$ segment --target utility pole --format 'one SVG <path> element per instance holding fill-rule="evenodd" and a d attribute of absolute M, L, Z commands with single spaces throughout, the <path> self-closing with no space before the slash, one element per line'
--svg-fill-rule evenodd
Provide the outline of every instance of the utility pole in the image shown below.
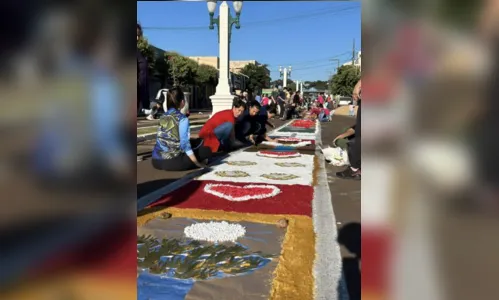
<path fill-rule="evenodd" d="M 340 66 L 340 60 L 338 59 L 330 59 L 330 61 L 336 61 L 337 62 L 337 66 L 336 71 L 337 73 Z"/>

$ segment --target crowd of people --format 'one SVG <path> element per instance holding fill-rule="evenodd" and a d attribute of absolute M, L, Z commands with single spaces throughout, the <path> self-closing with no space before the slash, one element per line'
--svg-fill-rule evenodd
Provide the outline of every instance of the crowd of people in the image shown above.
<path fill-rule="evenodd" d="M 155 101 L 149 101 L 147 78 L 148 68 L 147 59 L 137 50 L 137 112 L 147 113 L 149 121 L 159 116 L 159 126 L 155 144 L 152 154 L 152 164 L 155 169 L 170 171 L 183 171 L 198 168 L 206 168 L 213 154 L 229 152 L 244 147 L 258 144 L 264 141 L 274 141 L 267 133 L 267 127 L 276 128 L 271 119 L 289 120 L 295 118 L 313 119 L 322 122 L 330 122 L 337 104 L 331 97 L 320 93 L 317 98 L 304 97 L 300 90 L 293 91 L 291 88 L 274 86 L 272 93 L 266 94 L 257 93 L 254 97 L 248 90 L 235 97 L 232 108 L 215 113 L 203 126 L 197 139 L 191 139 L 188 108 L 183 91 L 180 87 L 160 90 Z M 360 180 L 360 119 L 361 111 L 359 105 L 356 124 L 338 137 L 333 141 L 333 145 L 347 149 L 351 166 L 343 171 L 336 174 L 340 178 Z M 361 85 L 360 80 L 355 87 L 353 94 L 353 100 L 357 103 L 360 99 Z M 137 41 L 143 36 L 141 26 L 137 23 Z"/>
<path fill-rule="evenodd" d="M 316 102 L 308 104 L 311 109 L 302 111 L 304 104 L 300 91 L 293 92 L 289 89 L 276 89 L 272 95 L 256 95 L 253 100 L 249 93 L 245 92 L 239 97 L 235 97 L 232 108 L 215 113 L 203 126 L 200 131 L 198 139 L 191 139 L 188 115 L 182 112 L 186 104 L 184 94 L 180 86 L 166 91 L 165 96 L 168 110 L 159 117 L 159 127 L 155 145 L 152 154 L 152 164 L 154 168 L 169 171 L 183 171 L 198 168 L 206 168 L 211 158 L 215 155 L 225 153 L 245 147 L 259 144 L 264 141 L 274 141 L 267 133 L 267 127 L 276 128 L 271 120 L 276 117 L 282 120 L 287 120 L 295 117 L 300 118 L 318 119 L 319 121 L 330 120 L 331 115 L 324 106 L 324 99 L 320 100 L 320 95 Z M 336 146 L 348 149 L 351 166 L 343 171 L 336 174 L 339 178 L 360 180 L 360 107 L 359 107 L 356 124 L 338 137 L 332 142 Z M 356 101 L 360 100 L 360 80 L 354 91 L 354 97 Z"/>

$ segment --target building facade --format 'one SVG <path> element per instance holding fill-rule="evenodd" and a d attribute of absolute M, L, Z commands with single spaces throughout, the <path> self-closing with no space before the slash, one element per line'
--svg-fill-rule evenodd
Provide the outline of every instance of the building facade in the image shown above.
<path fill-rule="evenodd" d="M 360 50 L 357 54 L 357 55 L 356 59 L 352 62 L 353 61 L 349 61 L 343 64 L 343 66 L 349 65 L 353 65 L 352 64 L 356 66 L 360 68 L 361 68 L 361 52 Z"/>
<path fill-rule="evenodd" d="M 236 93 L 246 89 L 246 85 L 247 79 L 241 72 L 244 67 L 250 64 L 258 66 L 262 66 L 264 65 L 255 60 L 243 60 L 239 61 L 230 61 L 229 66 L 229 70 L 232 74 L 230 79 L 232 88 Z M 219 58 L 215 56 L 192 56 L 188 58 L 195 60 L 199 64 L 205 64 L 214 67 L 218 69 L 219 62 Z M 265 68 L 267 74 L 270 78 L 270 70 L 267 68 Z M 267 84 L 266 88 L 270 87 L 270 80 Z"/>

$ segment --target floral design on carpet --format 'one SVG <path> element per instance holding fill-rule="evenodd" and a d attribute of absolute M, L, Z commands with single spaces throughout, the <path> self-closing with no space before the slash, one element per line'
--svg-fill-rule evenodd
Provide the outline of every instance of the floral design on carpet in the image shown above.
<path fill-rule="evenodd" d="M 229 161 L 225 162 L 229 165 L 234 166 L 248 166 L 257 165 L 257 163 L 256 162 L 248 161 Z"/>
<path fill-rule="evenodd" d="M 139 278 L 143 275 L 162 275 L 157 279 L 164 278 L 170 278 L 180 280 L 188 280 L 184 282 L 192 286 L 194 280 L 205 280 L 205 279 L 247 274 L 252 271 L 263 267 L 271 261 L 274 255 L 268 255 L 260 253 L 251 253 L 247 248 L 240 244 L 228 243 L 230 244 L 206 243 L 190 239 L 184 240 L 166 238 L 161 240 L 155 238 L 151 236 L 138 236 L 137 247 L 137 269 Z"/>
<path fill-rule="evenodd" d="M 276 140 L 277 142 L 286 143 L 298 143 L 302 141 L 302 139 L 289 137 L 290 138 L 277 138 Z"/>
<path fill-rule="evenodd" d="M 267 179 L 276 180 L 290 180 L 295 179 L 300 177 L 292 174 L 282 173 L 270 173 L 268 174 L 264 174 L 260 176 Z"/>
<path fill-rule="evenodd" d="M 306 128 L 312 128 L 316 126 L 316 122 L 312 120 L 295 120 L 289 125 L 293 127 Z"/>
<path fill-rule="evenodd" d="M 263 199 L 273 197 L 279 194 L 281 191 L 278 187 L 271 185 L 250 185 L 240 186 L 228 184 L 207 184 L 204 188 L 204 192 L 211 194 L 230 201 L 238 202 L 259 199 Z"/>
<path fill-rule="evenodd" d="M 190 225 L 184 228 L 184 233 L 186 237 L 195 240 L 212 242 L 216 243 L 231 242 L 235 243 L 238 238 L 244 237 L 246 230 L 244 227 L 239 224 L 235 223 L 229 223 L 225 221 L 219 222 L 207 222 L 197 223 Z"/>
<path fill-rule="evenodd" d="M 274 158 L 290 158 L 299 157 L 302 155 L 298 152 L 292 151 L 258 151 L 257 154 L 257 156 L 267 157 Z"/>
<path fill-rule="evenodd" d="M 300 163 L 292 162 L 277 162 L 274 164 L 280 167 L 306 167 L 306 165 Z"/>
<path fill-rule="evenodd" d="M 293 142 L 271 142 L 266 141 L 262 142 L 262 145 L 274 146 L 276 147 L 280 146 L 284 146 L 292 148 L 298 148 L 307 146 L 313 144 L 309 141 Z"/>
<path fill-rule="evenodd" d="M 249 177 L 251 176 L 247 173 L 242 171 L 234 170 L 236 171 L 216 171 L 215 174 L 216 175 L 220 177 L 237 178 L 245 177 Z"/>

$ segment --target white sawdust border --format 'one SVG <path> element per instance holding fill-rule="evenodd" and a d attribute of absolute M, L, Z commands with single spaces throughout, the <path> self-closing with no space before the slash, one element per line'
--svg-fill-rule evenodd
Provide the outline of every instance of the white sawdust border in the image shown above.
<path fill-rule="evenodd" d="M 316 154 L 319 161 L 320 170 L 318 172 L 316 185 L 314 188 L 314 195 L 312 205 L 312 210 L 314 229 L 316 236 L 316 242 L 315 249 L 316 253 L 313 272 L 314 276 L 315 287 L 314 296 L 315 300 L 349 300 L 349 296 L 343 272 L 342 259 L 340 251 L 340 247 L 337 241 L 338 233 L 336 225 L 336 220 L 331 199 L 331 194 L 328 183 L 324 157 L 320 151 L 316 150 Z M 319 124 L 316 134 L 316 144 L 318 148 L 322 145 L 321 138 L 321 128 Z"/>
<path fill-rule="evenodd" d="M 141 197 L 137 199 L 137 212 L 141 211 L 151 204 L 157 201 L 162 197 L 167 194 L 172 192 L 184 186 L 190 182 L 194 179 L 208 173 L 208 170 L 202 169 L 191 173 L 188 175 L 174 182 L 168 184 L 163 187 Z M 212 164 L 217 164 L 229 157 L 245 151 L 249 147 L 245 147 L 229 154 L 229 155 L 216 159 Z M 289 121 L 283 125 L 273 130 L 269 135 L 273 134 L 282 128 L 290 124 L 293 121 Z"/>

